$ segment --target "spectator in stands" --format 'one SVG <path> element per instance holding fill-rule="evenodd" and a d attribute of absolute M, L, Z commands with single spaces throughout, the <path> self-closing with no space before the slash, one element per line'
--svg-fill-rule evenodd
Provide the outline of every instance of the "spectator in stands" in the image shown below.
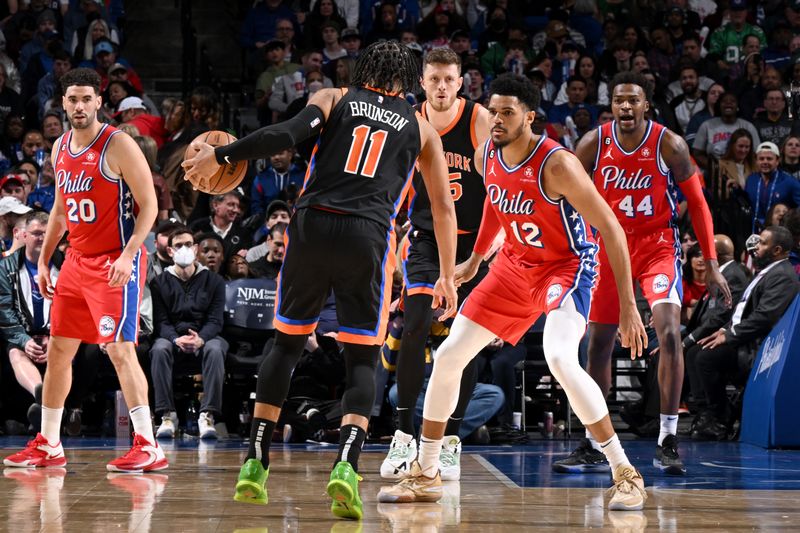
<path fill-rule="evenodd" d="M 764 227 L 766 214 L 774 204 L 780 202 L 794 208 L 800 207 L 800 181 L 778 168 L 780 154 L 777 146 L 770 142 L 762 142 L 756 150 L 758 171 L 748 176 L 745 185 L 745 190 L 753 210 L 753 221 L 752 226 L 754 232 Z"/>
<path fill-rule="evenodd" d="M 127 80 L 140 94 L 143 90 L 142 82 L 138 75 L 127 60 L 118 56 L 115 46 L 110 40 L 104 39 L 100 39 L 94 48 L 94 62 L 89 64 L 84 63 L 79 65 L 95 69 L 101 77 L 101 87 L 104 88 L 109 81 L 111 68 L 118 63 L 125 65 L 127 68 Z"/>
<path fill-rule="evenodd" d="M 692 154 L 695 158 L 700 168 L 705 169 L 708 165 L 708 157 L 719 159 L 724 155 L 729 144 L 729 140 L 737 129 L 746 129 L 756 144 L 760 144 L 760 137 L 753 124 L 737 116 L 738 108 L 738 101 L 736 95 L 728 92 L 719 97 L 716 107 L 716 118 L 711 118 L 701 124 L 694 139 Z"/>
<path fill-rule="evenodd" d="M 45 149 L 45 143 L 43 134 L 37 130 L 29 130 L 24 135 L 21 146 L 23 159 L 33 159 L 36 157 L 37 151 Z"/>
<path fill-rule="evenodd" d="M 600 77 L 600 73 L 595 60 L 592 56 L 586 55 L 579 57 L 576 63 L 576 71 L 575 75 L 583 79 L 586 83 L 587 90 L 586 103 L 594 105 L 608 105 L 609 101 L 608 88 L 606 82 L 602 81 Z M 567 91 L 567 79 L 562 84 L 554 101 L 554 105 L 559 105 L 568 102 Z"/>
<path fill-rule="evenodd" d="M 7 116 L 11 114 L 20 115 L 23 111 L 22 102 L 19 93 L 7 86 L 7 73 L 4 65 L 0 62 L 0 130 L 4 127 Z"/>
<path fill-rule="evenodd" d="M 197 262 L 195 258 L 197 247 L 189 230 L 185 228 L 175 230 L 168 239 L 168 251 L 175 264 L 156 277 L 151 284 L 154 312 L 155 338 L 151 351 L 151 368 L 155 397 L 155 412 L 163 418 L 157 432 L 157 438 L 174 438 L 178 420 L 175 408 L 172 387 L 174 364 L 201 368 L 203 379 L 203 395 L 198 422 L 200 439 L 216 438 L 215 417 L 221 414 L 224 365 L 228 344 L 219 334 L 222 328 L 225 297 L 225 283 L 223 279 Z"/>
<path fill-rule="evenodd" d="M 162 220 L 158 225 L 155 231 L 155 251 L 149 254 L 147 260 L 147 284 L 149 285 L 155 277 L 159 275 L 166 269 L 174 264 L 168 249 L 169 236 L 175 231 L 179 229 L 184 229 L 183 225 L 173 220 Z"/>
<path fill-rule="evenodd" d="M 72 68 L 72 66 L 69 54 L 62 50 L 58 50 L 53 53 L 52 69 L 49 71 L 38 81 L 36 97 L 38 100 L 38 113 L 39 117 L 43 117 L 48 110 L 53 107 L 53 100 L 56 96 L 61 94 L 61 89 L 59 85 L 59 81 L 62 76 Z M 55 103 L 60 107 L 60 102 Z"/>
<path fill-rule="evenodd" d="M 89 25 L 92 21 L 99 18 L 103 20 L 108 24 L 112 31 L 109 33 L 108 38 L 113 39 L 116 32 L 111 24 L 111 18 L 103 1 L 91 0 L 81 0 L 77 3 L 71 2 L 68 10 L 64 17 L 64 34 L 66 43 L 72 43 L 75 39 L 75 34 L 80 30 L 82 35 L 87 34 Z M 81 42 L 80 37 L 77 42 Z"/>
<path fill-rule="evenodd" d="M 255 233 L 253 241 L 262 243 L 249 249 L 246 255 L 247 260 L 251 262 L 267 254 L 269 248 L 266 242 L 261 242 L 269 236 L 269 231 L 275 224 L 280 223 L 288 224 L 290 220 L 292 209 L 288 203 L 282 200 L 276 199 L 269 204 L 266 211 L 264 223 Z"/>
<path fill-rule="evenodd" d="M 353 73 L 355 69 L 356 59 L 355 59 L 348 56 L 337 59 L 335 63 L 335 77 L 334 86 L 338 88 L 346 87 L 350 86 Z"/>
<path fill-rule="evenodd" d="M 469 27 L 465 18 L 460 15 L 446 2 L 439 1 L 435 7 L 418 23 L 414 30 L 418 37 L 418 39 L 424 50 L 430 50 L 435 48 L 447 46 L 450 40 L 450 36 L 458 30 L 468 31 Z"/>
<path fill-rule="evenodd" d="M 400 40 L 401 29 L 398 25 L 397 6 L 390 0 L 384 0 L 380 6 L 379 13 L 377 19 L 373 25 L 371 32 L 367 35 L 366 44 L 370 44 L 380 40 Z"/>
<path fill-rule="evenodd" d="M 164 144 L 166 136 L 166 132 L 163 118 L 151 115 L 147 111 L 147 109 L 142 99 L 136 96 L 129 96 L 120 102 L 117 111 L 117 117 L 124 123 L 135 126 L 139 131 L 142 136 L 151 137 L 156 143 L 159 148 Z"/>
<path fill-rule="evenodd" d="M 225 274 L 226 280 L 235 280 L 250 277 L 249 265 L 246 259 L 234 253 L 228 260 L 226 265 Z"/>
<path fill-rule="evenodd" d="M 158 209 L 158 214 L 154 226 L 161 221 L 169 218 L 169 213 L 173 210 L 172 198 L 163 176 L 158 172 L 157 161 L 157 147 L 156 142 L 152 137 L 141 135 L 134 136 L 134 140 L 142 151 L 149 166 L 156 194 Z"/>
<path fill-rule="evenodd" d="M 348 56 L 353 59 L 357 59 L 360 53 L 362 44 L 361 34 L 357 28 L 349 27 L 342 30 L 341 37 L 341 42 L 343 47 L 346 51 Z"/>
<path fill-rule="evenodd" d="M 556 14 L 557 18 L 551 15 L 551 19 L 547 24 L 544 29 L 533 36 L 532 43 L 533 48 L 537 53 L 549 48 L 550 53 L 555 57 L 560 53 L 562 45 L 569 40 L 584 48 L 586 44 L 584 35 L 578 31 L 568 26 L 566 18 L 562 17 Z M 564 20 L 559 19 L 564 18 Z"/>
<path fill-rule="evenodd" d="M 214 196 L 211 200 L 211 217 L 197 219 L 189 226 L 194 233 L 208 233 L 213 232 L 222 238 L 224 245 L 224 253 L 226 257 L 243 249 L 247 249 L 251 241 L 247 230 L 243 228 L 239 219 L 242 212 L 241 203 L 242 195 L 235 189 L 226 193 Z"/>
<path fill-rule="evenodd" d="M 34 187 L 38 180 L 40 166 L 33 159 L 24 159 L 16 168 L 16 174 L 22 182 L 27 204 L 30 200 L 30 195 Z M 49 156 L 42 154 L 47 158 Z"/>
<path fill-rule="evenodd" d="M 31 211 L 31 209 L 20 202 L 17 198 L 9 196 L 3 196 L 0 190 L 0 246 L 3 252 L 10 251 L 15 241 L 15 235 L 14 230 L 16 227 L 18 219 Z"/>
<path fill-rule="evenodd" d="M 464 86 L 464 96 L 473 101 L 482 104 L 486 103 L 488 96 L 486 93 L 485 81 L 485 77 L 478 63 L 466 63 L 463 68 L 465 73 Z"/>
<path fill-rule="evenodd" d="M 39 172 L 35 187 L 28 196 L 27 202 L 29 206 L 49 213 L 53 206 L 55 197 L 55 171 L 48 153 L 43 163 L 41 172 Z"/>
<path fill-rule="evenodd" d="M 690 248 L 686 254 L 686 262 L 683 266 L 682 286 L 683 290 L 682 311 L 683 315 L 682 319 L 682 323 L 687 323 L 692 314 L 693 308 L 701 298 L 706 291 L 706 267 L 702 252 L 698 244 L 696 244 Z"/>
<path fill-rule="evenodd" d="M 196 235 L 195 239 L 197 243 L 197 261 L 214 273 L 221 274 L 222 269 L 225 261 L 224 250 L 224 243 L 221 237 L 217 233 L 209 232 Z"/>
<path fill-rule="evenodd" d="M 740 116 L 748 120 L 752 120 L 757 110 L 763 105 L 764 93 L 768 88 L 779 88 L 779 83 L 777 86 L 772 83 L 769 76 L 765 75 L 765 68 L 762 57 L 758 54 L 752 54 L 744 58 L 743 65 L 743 76 L 737 80 L 730 83 L 732 91 L 740 97 Z"/>
<path fill-rule="evenodd" d="M 341 27 L 334 21 L 328 21 L 323 23 L 321 27 L 322 35 L 322 40 L 324 44 L 322 48 L 323 62 L 323 68 L 336 59 L 347 56 L 347 51 L 341 45 L 340 37 Z"/>
<path fill-rule="evenodd" d="M 718 28 L 711 34 L 710 39 L 709 53 L 715 55 L 718 59 L 718 66 L 723 72 L 727 72 L 729 68 L 738 63 L 743 55 L 741 49 L 744 37 L 748 35 L 755 35 L 761 43 L 766 43 L 766 38 L 763 30 L 759 27 L 746 22 L 748 11 L 747 0 L 729 0 L 729 22 L 723 26 Z"/>
<path fill-rule="evenodd" d="M 761 141 L 768 141 L 780 146 L 791 133 L 798 133 L 798 129 L 793 120 L 789 118 L 786 112 L 786 103 L 783 92 L 780 88 L 766 90 L 763 103 L 764 107 L 764 111 L 756 113 L 753 123 L 758 132 Z"/>
<path fill-rule="evenodd" d="M 19 94 L 21 90 L 21 78 L 19 70 L 14 61 L 6 52 L 6 39 L 1 29 L 0 32 L 0 63 L 5 67 L 6 73 L 6 85 Z"/>
<path fill-rule="evenodd" d="M 275 199 L 285 199 L 287 186 L 293 185 L 298 190 L 302 188 L 304 177 L 304 170 L 293 162 L 295 153 L 294 148 L 289 148 L 270 157 L 268 166 L 256 176 L 253 182 L 250 198 L 250 213 L 256 215 L 260 215 L 264 213 L 268 205 Z"/>
<path fill-rule="evenodd" d="M 290 104 L 297 99 L 305 95 L 308 89 L 306 78 L 310 72 L 321 72 L 323 57 L 319 51 L 310 50 L 305 52 L 301 59 L 301 68 L 291 74 L 287 74 L 276 78 L 272 88 L 272 93 L 269 99 L 269 107 L 273 113 L 273 122 L 275 122 L 280 114 L 285 112 Z M 325 76 L 323 82 L 323 87 L 328 88 L 333 87 L 333 82 Z"/>
<path fill-rule="evenodd" d="M 800 179 L 800 136 L 790 134 L 784 141 L 783 145 L 781 147 L 781 160 L 779 169 L 793 176 L 797 179 Z"/>
<path fill-rule="evenodd" d="M 74 59 L 76 64 L 93 59 L 94 47 L 100 39 L 106 38 L 116 45 L 120 44 L 119 37 L 115 29 L 112 29 L 106 21 L 101 18 L 96 18 L 87 25 L 79 28 L 75 33 L 68 48 Z"/>
<path fill-rule="evenodd" d="M 702 92 L 699 86 L 698 74 L 697 69 L 693 66 L 686 64 L 680 69 L 680 82 L 682 94 L 671 100 L 670 105 L 675 117 L 677 131 L 681 133 L 685 131 L 692 117 L 704 109 L 706 105 L 702 98 Z"/>
<path fill-rule="evenodd" d="M 284 43 L 285 59 L 288 62 L 298 63 L 300 59 L 297 47 L 298 43 L 295 38 L 296 34 L 295 26 L 291 20 L 287 19 L 278 19 L 275 26 L 275 39 L 282 41 Z"/>
<path fill-rule="evenodd" d="M 21 178 L 16 174 L 9 174 L 0 179 L 0 198 L 9 196 L 15 198 L 24 205 L 28 202 L 25 193 L 24 184 Z"/>
<path fill-rule="evenodd" d="M 615 38 L 612 42 L 610 47 L 604 52 L 600 62 L 602 66 L 601 74 L 604 79 L 611 80 L 617 73 L 631 70 L 631 59 L 634 51 L 626 41 L 621 38 Z"/>
<path fill-rule="evenodd" d="M 725 391 L 729 375 L 738 386 L 746 381 L 759 343 L 771 330 L 794 299 L 800 288 L 796 273 L 787 259 L 794 246 L 794 241 L 790 232 L 785 227 L 771 226 L 761 231 L 755 254 L 755 259 L 760 271 L 747 287 L 735 308 L 731 321 L 723 327 L 706 337 L 698 340 L 694 360 L 696 370 L 709 412 L 698 432 L 706 437 L 721 440 L 727 437 L 733 423 L 739 414 L 731 411 Z M 750 357 L 743 359 L 738 355 L 741 349 L 749 350 Z"/>
<path fill-rule="evenodd" d="M 482 69 L 487 75 L 496 76 L 505 72 L 523 73 L 528 71 L 528 68 L 540 66 L 536 60 L 532 49 L 528 46 L 524 29 L 517 26 L 510 26 L 507 32 L 507 40 L 495 42 L 481 55 L 480 61 Z M 546 53 L 541 56 L 546 57 L 550 63 L 550 71 L 545 73 L 548 80 L 552 78 L 552 60 Z"/>
<path fill-rule="evenodd" d="M 299 27 L 294 10 L 282 0 L 266 0 L 254 4 L 247 13 L 240 32 L 240 42 L 255 65 L 259 61 L 258 52 L 266 43 L 275 38 L 281 38 L 276 32 L 277 23 L 281 19 L 290 21 L 295 32 L 299 32 Z"/>
<path fill-rule="evenodd" d="M 273 225 L 270 229 L 265 244 L 266 254 L 260 257 L 256 254 L 256 258 L 252 260 L 248 259 L 250 271 L 254 277 L 262 277 L 270 279 L 276 279 L 282 266 L 285 249 L 285 234 L 287 223 L 280 222 Z"/>
<path fill-rule="evenodd" d="M 27 69 L 32 58 L 44 50 L 48 39 L 57 38 L 58 34 L 56 25 L 57 21 L 54 11 L 46 9 L 36 17 L 36 32 L 31 40 L 24 44 L 20 51 L 18 62 L 23 75 Z"/>
<path fill-rule="evenodd" d="M 258 110 L 260 120 L 262 125 L 266 125 L 270 123 L 271 119 L 271 113 L 269 109 L 269 100 L 272 93 L 272 88 L 276 79 L 284 75 L 291 75 L 302 67 L 299 65 L 285 61 L 285 46 L 283 42 L 274 38 L 263 47 L 267 67 L 259 76 L 256 82 L 255 92 L 256 106 Z"/>
<path fill-rule="evenodd" d="M 64 131 L 61 112 L 52 110 L 45 113 L 42 119 L 42 131 L 45 142 L 45 149 L 49 151 L 59 136 L 64 133 Z"/>
<path fill-rule="evenodd" d="M 585 80 L 578 76 L 572 76 L 567 82 L 567 91 L 568 101 L 562 104 L 553 106 L 548 112 L 549 123 L 556 125 L 556 130 L 563 129 L 567 123 L 567 117 L 572 117 L 573 113 L 581 106 L 585 106 L 590 113 L 592 124 L 596 119 L 597 112 L 595 107 L 590 105 L 586 105 L 585 102 L 587 95 L 587 84 Z"/>
<path fill-rule="evenodd" d="M 789 255 L 789 260 L 792 265 L 793 266 L 798 277 L 800 280 L 800 209 L 791 209 L 786 214 L 782 222 L 784 227 L 789 230 L 794 240 L 794 247 Z"/>
<path fill-rule="evenodd" d="M 0 162 L 0 167 L 5 170 L 13 164 L 16 164 L 24 158 L 21 150 L 22 139 L 25 129 L 21 115 L 9 114 L 6 118 L 4 135 L 0 136 L 0 146 L 2 150 L 3 158 Z"/>
<path fill-rule="evenodd" d="M 758 145 L 753 142 L 753 136 L 747 129 L 739 129 L 734 131 L 728 141 L 726 150 L 719 162 L 720 186 L 724 186 L 728 189 L 736 187 L 744 190 L 747 177 L 757 170 L 754 147 Z M 718 193 L 722 193 L 722 189 Z"/>
<path fill-rule="evenodd" d="M 470 60 L 473 53 L 469 32 L 463 29 L 460 29 L 450 33 L 448 45 L 461 59 L 462 65 L 467 63 Z"/>
<path fill-rule="evenodd" d="M 700 125 L 716 116 L 720 116 L 720 111 L 717 105 L 720 97 L 725 91 L 724 87 L 714 82 L 705 93 L 705 101 L 706 105 L 704 109 L 693 116 L 688 125 L 684 137 L 689 147 L 692 148 L 696 138 Z"/>
<path fill-rule="evenodd" d="M 341 31 L 341 28 L 347 27 L 347 21 L 339 14 L 336 2 L 333 0 L 318 0 L 306 17 L 304 24 L 303 32 L 306 48 L 320 50 L 326 46 L 325 40 L 323 35 L 326 24 L 332 22 L 336 23 L 337 33 Z"/>

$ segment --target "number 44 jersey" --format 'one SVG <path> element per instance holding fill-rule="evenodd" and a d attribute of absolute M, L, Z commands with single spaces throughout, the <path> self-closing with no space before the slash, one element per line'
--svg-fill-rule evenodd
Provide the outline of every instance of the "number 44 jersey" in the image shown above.
<path fill-rule="evenodd" d="M 58 149 L 54 166 L 56 184 L 63 197 L 71 248 L 86 256 L 117 253 L 123 250 L 132 235 L 138 210 L 129 187 L 121 177 L 111 172 L 106 161 L 106 155 L 110 141 L 120 131 L 109 125 L 103 125 L 96 137 L 90 144 L 75 153 L 70 149 L 72 130 L 62 135 L 57 141 Z M 150 176 L 137 176 L 136 179 L 150 180 Z"/>

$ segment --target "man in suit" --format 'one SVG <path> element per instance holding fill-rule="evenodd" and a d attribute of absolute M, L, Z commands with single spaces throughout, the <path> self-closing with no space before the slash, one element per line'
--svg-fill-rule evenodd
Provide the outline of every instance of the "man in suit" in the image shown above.
<path fill-rule="evenodd" d="M 729 375 L 741 382 L 752 364 L 753 357 L 758 345 L 780 319 L 800 289 L 800 282 L 787 258 L 794 245 L 791 233 L 785 227 L 771 226 L 761 232 L 755 255 L 755 262 L 761 270 L 746 288 L 734 310 L 731 320 L 722 328 L 697 341 L 698 349 L 694 350 L 694 362 L 699 380 L 708 405 L 708 414 L 705 422 L 698 430 L 702 435 L 719 440 L 724 439 L 729 432 L 733 417 L 727 399 L 725 389 Z M 741 357 L 740 352 L 747 356 Z"/>

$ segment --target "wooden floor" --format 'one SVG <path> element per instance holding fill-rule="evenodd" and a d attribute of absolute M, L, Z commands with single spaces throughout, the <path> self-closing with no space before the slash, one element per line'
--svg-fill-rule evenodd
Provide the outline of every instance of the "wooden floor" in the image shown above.
<path fill-rule="evenodd" d="M 800 490 L 675 489 L 648 482 L 649 499 L 643 513 L 607 512 L 603 506 L 605 477 L 594 475 L 596 488 L 521 488 L 474 447 L 462 457 L 462 482 L 446 483 L 445 496 L 440 504 L 395 505 L 377 504 L 376 495 L 382 483 L 377 473 L 384 451 L 363 454 L 361 491 L 366 515 L 361 523 L 333 519 L 324 490 L 334 455 L 330 448 L 317 451 L 278 446 L 273 452 L 268 507 L 234 503 L 231 494 L 244 453 L 241 442 L 232 447 L 179 446 L 167 452 L 172 467 L 162 473 L 143 475 L 107 474 L 104 463 L 120 452 L 112 447 L 66 450 L 69 462 L 67 469 L 31 470 L 6 468 L 0 478 L 0 530 L 16 533 L 39 531 L 92 533 L 97 532 L 278 532 L 282 531 L 397 532 L 473 531 L 482 533 L 550 530 L 651 531 L 728 531 L 757 529 L 767 531 L 800 529 Z M 703 482 L 687 478 L 684 484 L 703 486 Z M 496 454 L 519 454 L 519 447 Z"/>

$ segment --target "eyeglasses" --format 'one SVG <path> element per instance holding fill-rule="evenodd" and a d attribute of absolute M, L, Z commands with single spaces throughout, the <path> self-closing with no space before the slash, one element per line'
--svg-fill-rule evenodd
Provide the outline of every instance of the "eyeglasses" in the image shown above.
<path fill-rule="evenodd" d="M 177 243 L 173 243 L 173 245 L 171 246 L 174 250 L 178 250 L 185 247 L 190 247 L 194 246 L 194 242 L 190 242 L 186 241 L 188 242 Z"/>

